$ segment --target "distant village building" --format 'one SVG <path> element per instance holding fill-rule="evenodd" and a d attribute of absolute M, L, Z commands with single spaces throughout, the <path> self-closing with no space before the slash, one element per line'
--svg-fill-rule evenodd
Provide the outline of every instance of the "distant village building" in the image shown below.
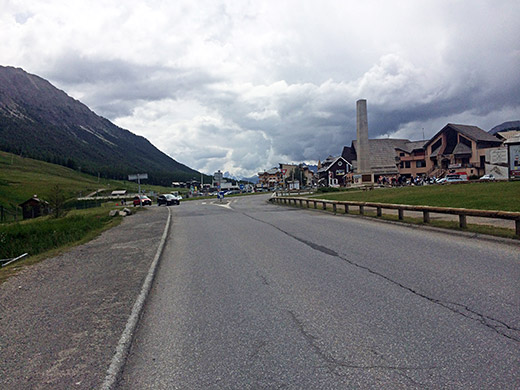
<path fill-rule="evenodd" d="M 336 157 L 330 156 L 322 162 L 324 163 L 319 162 L 318 167 L 318 185 L 323 186 L 331 187 L 346 186 L 349 181 L 349 175 L 352 171 L 352 164 L 343 157 L 341 156 Z"/>
<path fill-rule="evenodd" d="M 49 203 L 38 198 L 37 195 L 35 195 L 19 205 L 22 209 L 23 219 L 27 219 L 36 218 L 45 215 L 49 215 Z"/>
<path fill-rule="evenodd" d="M 280 169 L 275 167 L 266 171 L 258 173 L 259 181 L 258 183 L 261 188 L 272 189 L 281 186 L 282 182 L 283 182 L 282 177 L 282 173 Z"/>
<path fill-rule="evenodd" d="M 509 165 L 509 178 L 514 179 L 520 179 L 520 135 L 516 136 L 508 139 L 505 143 L 508 149 Z"/>
<path fill-rule="evenodd" d="M 225 182 L 224 177 L 223 179 L 223 174 L 219 169 L 218 171 L 214 173 L 212 186 L 218 188 L 220 187 L 223 182 Z"/>
<path fill-rule="evenodd" d="M 428 172 L 428 163 L 427 165 L 424 145 L 428 142 L 425 140 L 420 141 L 411 141 L 407 142 L 402 145 L 398 145 L 395 149 L 396 153 L 396 157 L 395 157 L 397 168 L 399 175 L 409 178 L 426 175 Z"/>
<path fill-rule="evenodd" d="M 288 182 L 293 182 L 298 181 L 301 186 L 311 186 L 315 184 L 315 175 L 313 171 L 309 169 L 308 165 L 302 164 L 288 164 L 280 163 L 279 168 L 282 174 L 282 179 L 284 184 L 288 185 Z M 295 188 L 294 183 L 291 187 Z"/>
<path fill-rule="evenodd" d="M 396 164 L 396 149 L 399 148 L 405 150 L 410 141 L 406 139 L 397 139 L 387 138 L 383 139 L 368 139 L 368 163 L 370 170 L 374 176 L 375 182 L 379 176 L 391 175 L 395 175 L 399 174 L 398 164 Z M 357 140 L 353 140 L 350 147 L 345 146 L 342 152 L 342 156 L 353 165 L 354 172 L 358 173 L 357 154 L 357 148 L 358 144 Z"/>

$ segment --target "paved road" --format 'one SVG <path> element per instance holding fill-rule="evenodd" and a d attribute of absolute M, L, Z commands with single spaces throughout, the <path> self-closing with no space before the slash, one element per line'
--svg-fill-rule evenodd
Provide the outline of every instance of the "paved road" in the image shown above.
<path fill-rule="evenodd" d="M 185 202 L 173 209 L 173 223 L 158 273 L 118 389 L 324 389 L 377 388 L 520 389 L 520 251 L 518 247 L 347 216 L 339 216 L 266 204 L 264 196 L 232 199 L 225 205 L 210 201 Z"/>

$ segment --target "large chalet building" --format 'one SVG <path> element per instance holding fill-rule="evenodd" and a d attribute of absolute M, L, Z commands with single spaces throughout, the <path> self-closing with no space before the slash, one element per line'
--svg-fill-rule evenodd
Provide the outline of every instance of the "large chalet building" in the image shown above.
<path fill-rule="evenodd" d="M 471 176 L 479 176 L 484 174 L 486 159 L 486 150 L 502 146 L 502 141 L 495 136 L 488 133 L 476 126 L 461 125 L 455 124 L 447 124 L 444 128 L 439 131 L 435 136 L 425 143 L 424 148 L 427 159 L 428 176 L 438 176 L 442 175 L 451 169 L 466 173 L 468 177 Z"/>

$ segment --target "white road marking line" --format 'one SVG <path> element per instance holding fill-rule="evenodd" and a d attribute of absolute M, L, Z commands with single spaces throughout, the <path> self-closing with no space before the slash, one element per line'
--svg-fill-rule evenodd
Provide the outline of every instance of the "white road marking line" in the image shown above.
<path fill-rule="evenodd" d="M 102 390 L 110 390 L 114 389 L 116 383 L 121 373 L 132 342 L 132 337 L 136 327 L 145 302 L 151 288 L 153 279 L 166 241 L 170 225 L 171 217 L 171 209 L 167 207 L 169 213 L 165 228 L 155 256 L 142 287 L 141 291 L 134 304 L 132 311 L 116 348 L 116 352 L 113 357 L 104 381 L 100 388 Z"/>

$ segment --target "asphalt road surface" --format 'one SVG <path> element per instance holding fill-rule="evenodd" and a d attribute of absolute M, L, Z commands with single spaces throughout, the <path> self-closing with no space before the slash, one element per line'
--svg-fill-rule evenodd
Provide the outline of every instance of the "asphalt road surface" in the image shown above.
<path fill-rule="evenodd" d="M 173 222 L 158 272 L 118 387 L 122 389 L 506 389 L 520 389 L 520 247 L 516 246 L 348 216 L 341 216 L 268 204 L 266 196 L 227 198 L 223 204 L 216 201 L 185 202 L 172 208 Z"/>

